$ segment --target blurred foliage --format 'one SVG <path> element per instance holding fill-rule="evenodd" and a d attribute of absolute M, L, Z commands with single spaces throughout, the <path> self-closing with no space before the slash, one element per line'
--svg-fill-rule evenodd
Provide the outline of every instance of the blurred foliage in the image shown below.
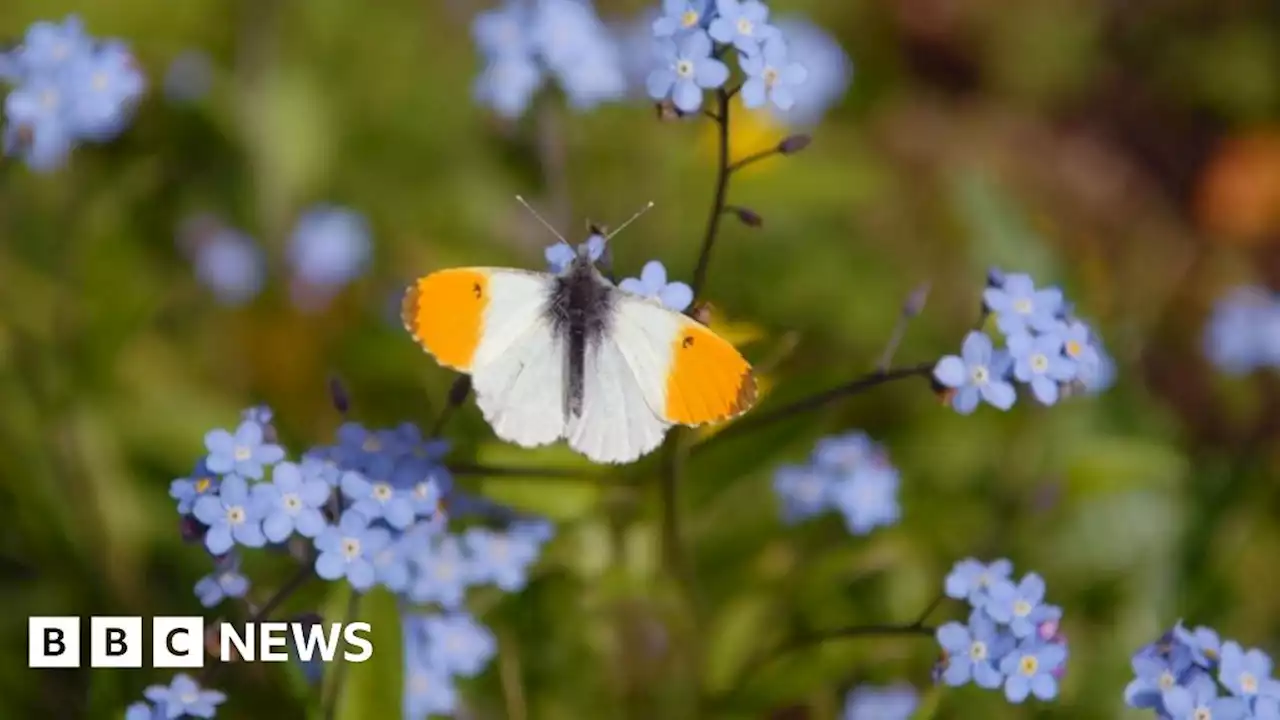
<path fill-rule="evenodd" d="M 1225 285 L 1250 279 L 1280 290 L 1280 6 L 1259 0 L 1120 3 L 1103 0 L 830 2 L 775 0 L 775 12 L 805 15 L 835 34 L 856 62 L 855 84 L 803 154 L 761 163 L 735 181 L 731 200 L 762 215 L 763 228 L 725 223 L 707 287 L 719 319 L 758 329 L 748 357 L 772 362 L 767 409 L 872 369 L 909 292 L 926 279 L 934 291 L 897 355 L 909 364 L 952 352 L 974 318 L 985 269 L 994 264 L 1062 284 L 1084 316 L 1098 322 L 1120 369 L 1114 389 L 1060 406 L 960 417 L 940 406 L 923 381 L 901 382 L 721 444 L 691 458 L 677 497 L 694 589 L 691 606 L 662 568 L 657 455 L 621 471 L 585 479 L 465 478 L 482 494 L 555 519 L 560 530 L 526 592 L 479 596 L 473 607 L 500 639 L 499 659 L 465 691 L 474 718 L 833 718 L 852 684 L 909 680 L 927 696 L 922 718 L 1121 718 L 1129 655 L 1180 616 L 1272 651 L 1280 648 L 1280 601 L 1259 587 L 1280 551 L 1276 484 L 1280 389 L 1275 377 L 1219 378 L 1200 357 L 1204 309 Z M 469 100 L 477 60 L 465 30 L 480 4 L 461 0 L 92 2 L 7 0 L 0 10 L 0 37 L 17 38 L 30 22 L 80 12 L 92 33 L 128 39 L 154 85 L 132 129 L 113 144 L 79 149 L 66 169 L 41 176 L 8 159 L 0 168 L 0 447 L 6 456 L 0 553 L 4 643 L 23 647 L 26 615 L 195 615 L 194 581 L 208 569 L 201 549 L 181 544 L 166 484 L 189 469 L 207 429 L 232 424 L 240 407 L 268 402 L 293 449 L 327 440 L 339 421 L 324 390 L 330 374 L 347 381 L 359 420 L 431 422 L 452 382 L 397 326 L 394 295 L 409 277 L 452 264 L 539 265 L 548 236 L 511 197 L 527 195 L 575 235 L 585 218 L 615 223 L 652 198 L 657 208 L 616 241 L 615 264 L 624 274 L 660 257 L 677 279 L 692 273 L 712 186 L 714 144 L 704 123 L 660 123 L 643 101 L 570 116 L 554 101 L 516 124 L 501 124 Z M 1003 557 L 1046 576 L 1051 601 L 1063 606 L 1072 655 L 1059 701 L 1012 708 L 997 692 L 929 689 L 936 643 L 920 636 L 832 640 L 739 674 L 795 631 L 912 620 L 932 600 L 952 562 L 966 556 Z M 294 311 L 282 282 L 244 309 L 221 308 L 197 284 L 173 237 L 190 214 L 213 211 L 263 241 L 277 264 L 290 222 L 313 201 L 341 202 L 368 215 L 377 241 L 375 270 L 323 314 Z M 785 528 L 769 486 L 772 467 L 801 458 L 820 435 L 860 427 L 887 446 L 903 474 L 903 523 L 858 539 L 832 518 Z M 0 666 L 0 714 L 6 717 L 113 718 L 165 671 L 34 671 L 15 653 Z M 343 718 L 399 714 L 399 641 L 391 599 L 376 594 L 362 608 L 375 629 L 375 660 L 350 669 Z M 291 666 L 252 665 L 223 674 L 227 717 L 299 717 L 316 702 Z M 450 427 L 454 461 L 580 469 L 586 464 L 561 446 L 531 453 L 498 444 L 470 403 Z M 191 47 L 208 52 L 215 68 L 209 96 L 191 104 L 168 103 L 160 90 L 167 63 Z M 346 597 L 312 585 L 286 607 L 338 617 Z M 264 596 L 287 576 L 282 560 L 250 555 L 248 573 Z M 737 154 L 769 146 L 785 128 L 745 124 L 733 138 Z M 647 6 L 637 0 L 599 1 L 605 17 L 632 18 Z"/>

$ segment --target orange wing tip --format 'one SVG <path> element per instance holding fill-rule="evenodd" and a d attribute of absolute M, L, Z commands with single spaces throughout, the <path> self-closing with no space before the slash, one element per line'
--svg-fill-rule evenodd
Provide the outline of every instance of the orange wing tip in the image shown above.
<path fill-rule="evenodd" d="M 419 315 L 420 299 L 419 280 L 407 288 L 402 298 L 400 317 L 404 328 L 420 346 L 424 344 L 417 330 L 417 319 Z"/>
<path fill-rule="evenodd" d="M 741 415 L 750 410 L 755 404 L 758 398 L 758 387 L 756 378 L 752 369 L 748 367 L 743 373 L 734 403 L 730 406 L 729 413 L 723 420 L 731 419 Z"/>

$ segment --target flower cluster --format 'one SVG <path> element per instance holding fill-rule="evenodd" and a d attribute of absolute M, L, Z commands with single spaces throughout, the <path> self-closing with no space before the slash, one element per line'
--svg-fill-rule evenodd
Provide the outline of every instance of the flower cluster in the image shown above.
<path fill-rule="evenodd" d="M 604 102 L 621 98 L 627 91 L 627 80 L 618 44 L 587 0 L 508 0 L 500 8 L 478 15 L 473 26 L 474 39 L 487 63 L 475 86 L 476 99 L 504 116 L 514 118 L 523 114 L 535 94 L 544 84 L 548 76 L 554 77 L 574 108 L 590 109 Z"/>
<path fill-rule="evenodd" d="M 958 562 L 944 582 L 947 597 L 966 600 L 972 611 L 966 623 L 950 622 L 938 628 L 936 636 L 943 652 L 936 673 L 942 682 L 953 687 L 972 682 L 982 688 L 993 689 L 1003 686 L 1006 698 L 1012 703 L 1023 703 L 1031 694 L 1042 700 L 1051 700 L 1058 695 L 1058 682 L 1064 671 L 1068 652 L 1066 640 L 1060 630 L 1061 608 L 1044 602 L 1046 585 L 1037 573 L 1029 573 L 1016 583 L 1011 580 L 1012 564 L 1003 558 L 987 565 L 971 558 Z"/>
<path fill-rule="evenodd" d="M 1037 288 L 1030 276 L 1018 273 L 1004 274 L 993 270 L 983 297 L 983 313 L 994 316 L 996 327 L 1003 336 L 1004 348 L 996 348 L 992 337 L 983 331 L 972 331 L 965 337 L 960 354 L 943 357 L 934 368 L 933 377 L 946 391 L 945 395 L 954 409 L 961 414 L 971 414 L 982 401 L 1004 411 L 1012 407 L 1017 397 L 1015 383 L 1022 383 L 1041 404 L 1052 405 L 1068 393 L 1099 389 L 1108 382 L 1108 362 L 1095 330 L 1074 316 L 1060 289 L 1053 287 Z"/>
<path fill-rule="evenodd" d="M 808 465 L 784 465 L 775 472 L 774 488 L 784 505 L 784 517 L 791 522 L 803 520 L 833 509 L 842 515 L 849 531 L 856 535 L 865 535 L 877 527 L 892 525 L 900 519 L 901 512 L 898 502 L 899 473 L 890 462 L 884 449 L 862 432 L 851 433 L 821 439 L 814 448 Z"/>
<path fill-rule="evenodd" d="M 217 707 L 226 700 L 225 694 L 218 691 L 202 689 L 195 679 L 184 673 L 178 673 L 172 680 L 170 686 L 156 685 L 147 687 L 144 694 L 149 702 L 140 702 L 130 705 L 125 711 L 125 720 L 169 720 L 182 717 L 211 718 L 215 717 Z"/>
<path fill-rule="evenodd" d="M 636 278 L 625 278 L 617 284 L 620 289 L 634 294 L 658 299 L 665 307 L 683 313 L 693 302 L 693 291 L 687 284 L 678 281 L 668 282 L 666 267 L 660 261 L 654 260 L 644 265 L 640 276 Z M 549 271 L 556 274 L 562 273 L 573 260 L 577 252 L 568 243 L 560 242 L 546 248 L 544 254 Z M 598 262 L 603 258 L 606 248 L 605 237 L 594 233 L 580 247 L 580 251 L 586 252 L 593 262 Z"/>
<path fill-rule="evenodd" d="M 1217 367 L 1230 374 L 1245 374 L 1261 368 L 1280 368 L 1280 299 L 1275 294 L 1261 287 L 1238 287 L 1225 294 L 1216 303 L 1204 334 L 1204 349 L 1207 356 Z"/>
<path fill-rule="evenodd" d="M 324 580 L 346 582 L 357 593 L 381 586 L 400 597 L 405 613 L 407 679 L 404 699 L 407 716 L 419 716 L 418 707 L 433 712 L 453 712 L 455 679 L 480 673 L 497 650 L 493 638 L 464 608 L 467 591 L 474 586 L 494 585 L 506 592 L 520 592 L 528 581 L 528 571 L 553 533 L 549 522 L 526 518 L 458 492 L 443 461 L 448 443 L 424 438 L 412 423 L 378 430 L 350 421 L 339 427 L 334 444 L 315 446 L 292 461 L 278 443 L 268 407 L 246 409 L 235 430 L 213 430 L 205 436 L 206 453 L 190 476 L 173 480 L 170 489 L 187 538 L 201 543 L 213 558 L 214 570 L 196 583 L 195 592 L 204 607 L 213 607 L 229 598 L 245 598 L 251 583 L 240 571 L 240 552 L 245 548 L 283 548 L 313 564 L 315 574 Z M 450 519 L 493 510 L 507 526 L 502 531 L 479 525 L 452 531 Z M 147 693 L 157 713 L 192 694 L 177 691 Z"/>
<path fill-rule="evenodd" d="M 740 88 L 742 103 L 749 108 L 758 108 L 769 104 L 784 112 L 796 105 L 795 88 L 805 82 L 809 71 L 791 58 L 786 40 L 777 28 L 769 23 L 769 8 L 759 0 L 673 0 L 663 0 L 663 14 L 653 23 L 652 30 L 656 39 L 658 64 L 647 77 L 647 90 L 654 100 L 670 100 L 678 111 L 685 113 L 697 112 L 702 107 L 704 90 L 723 87 L 730 77 L 729 67 L 720 59 L 732 48 L 745 77 Z"/>
<path fill-rule="evenodd" d="M 902 684 L 883 687 L 861 686 L 851 690 L 847 696 L 841 720 L 910 720 L 919 705 L 919 696 L 913 686 Z"/>
<path fill-rule="evenodd" d="M 306 209 L 300 216 L 289 237 L 284 260 L 289 270 L 290 293 L 295 306 L 305 311 L 323 310 L 337 293 L 364 273 L 372 259 L 372 238 L 367 222 L 361 214 L 346 208 L 323 204 Z M 186 223 L 179 231 L 179 244 L 193 264 L 197 278 L 221 303 L 232 306 L 248 303 L 261 292 L 267 279 L 267 260 L 265 252 L 254 239 L 210 216 L 197 216 Z"/>
<path fill-rule="evenodd" d="M 1125 689 L 1124 698 L 1128 707 L 1153 710 L 1158 717 L 1174 720 L 1280 720 L 1280 682 L 1272 677 L 1273 660 L 1259 649 L 1246 649 L 1234 640 L 1223 640 L 1216 631 L 1206 627 L 1187 628 L 1180 622 L 1154 642 L 1140 649 L 1131 659 L 1135 677 Z"/>
<path fill-rule="evenodd" d="M 3 152 L 7 155 L 21 157 L 33 170 L 50 171 L 62 165 L 78 142 L 105 142 L 117 136 L 129 122 L 147 84 L 126 44 L 117 40 L 97 40 L 87 35 L 80 20 L 72 15 L 60 23 L 43 21 L 34 23 L 27 30 L 21 44 L 6 53 L 0 53 L 0 80 L 13 85 L 4 102 Z"/>

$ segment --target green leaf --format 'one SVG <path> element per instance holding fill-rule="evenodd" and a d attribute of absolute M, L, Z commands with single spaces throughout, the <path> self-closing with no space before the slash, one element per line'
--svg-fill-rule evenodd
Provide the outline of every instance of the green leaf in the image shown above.
<path fill-rule="evenodd" d="M 402 670 L 403 658 L 400 614 L 393 596 L 379 589 L 361 597 L 357 619 L 369 623 L 373 655 L 365 662 L 347 665 L 346 677 L 338 704 L 337 718 L 341 720 L 363 720 L 376 717 L 400 717 L 402 713 Z M 327 622 L 334 622 L 344 617 L 350 590 L 346 583 L 334 583 L 323 613 Z M 340 675 L 335 664 L 326 667 L 322 695 L 331 692 L 329 684 Z"/>
<path fill-rule="evenodd" d="M 732 600 L 716 614 L 716 620 L 710 629 L 704 681 L 706 690 L 713 695 L 726 691 L 748 661 L 766 627 L 776 614 L 776 609 L 766 595 L 752 594 L 738 597 Z"/>

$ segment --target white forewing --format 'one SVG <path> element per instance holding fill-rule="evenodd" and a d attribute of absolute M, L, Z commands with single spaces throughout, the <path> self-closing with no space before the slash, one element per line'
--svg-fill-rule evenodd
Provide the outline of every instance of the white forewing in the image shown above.
<path fill-rule="evenodd" d="M 565 435 L 565 349 L 544 311 L 546 300 L 554 285 L 554 278 L 548 274 L 494 268 L 489 279 L 490 300 L 485 312 L 484 332 L 477 350 L 471 373 L 477 405 L 497 435 L 504 440 L 526 447 L 535 447 L 556 441 Z"/>
<path fill-rule="evenodd" d="M 610 333 L 588 350 L 585 365 L 583 413 L 579 418 L 570 418 L 567 436 L 570 446 L 593 461 L 605 463 L 629 463 L 650 452 L 660 444 L 671 425 L 661 417 L 672 339 L 679 326 L 679 319 L 672 312 L 638 296 L 620 293 L 615 303 Z"/>

